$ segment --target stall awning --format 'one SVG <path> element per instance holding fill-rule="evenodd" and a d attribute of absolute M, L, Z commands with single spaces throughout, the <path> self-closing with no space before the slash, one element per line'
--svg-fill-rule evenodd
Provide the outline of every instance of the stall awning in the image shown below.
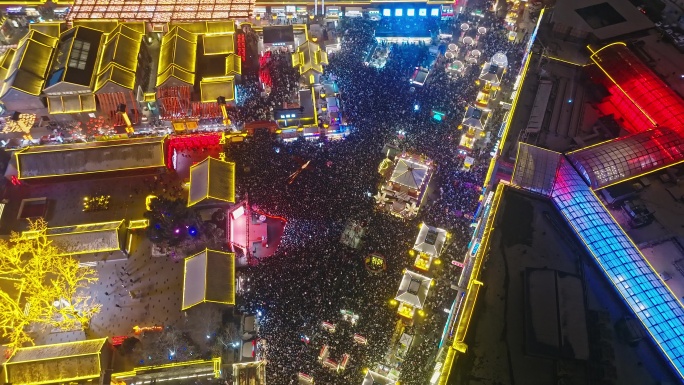
<path fill-rule="evenodd" d="M 48 112 L 51 114 L 63 114 L 87 112 L 92 112 L 96 111 L 96 103 L 94 94 L 84 94 L 80 95 L 68 95 L 52 97 L 48 97 Z"/>

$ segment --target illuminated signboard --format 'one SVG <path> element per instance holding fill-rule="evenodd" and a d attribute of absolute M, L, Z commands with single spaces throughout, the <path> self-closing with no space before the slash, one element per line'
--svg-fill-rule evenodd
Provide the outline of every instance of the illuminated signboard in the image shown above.
<path fill-rule="evenodd" d="M 241 58 L 242 62 L 246 62 L 246 50 L 245 35 L 241 33 L 237 35 L 237 52 L 238 54 Z"/>

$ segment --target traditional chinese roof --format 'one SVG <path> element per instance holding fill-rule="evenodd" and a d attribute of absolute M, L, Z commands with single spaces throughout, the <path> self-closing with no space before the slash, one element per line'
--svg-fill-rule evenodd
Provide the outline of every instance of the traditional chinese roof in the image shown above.
<path fill-rule="evenodd" d="M 429 171 L 429 166 L 419 162 L 412 158 L 399 158 L 391 175 L 390 181 L 414 189 L 420 189 Z"/>
<path fill-rule="evenodd" d="M 21 348 L 17 349 L 5 364 L 5 379 L 7 383 L 34 385 L 53 383 L 65 383 L 74 381 L 98 379 L 102 373 L 101 360 L 100 355 L 108 338 Z"/>
<path fill-rule="evenodd" d="M 438 256 L 441 252 L 445 243 L 447 234 L 446 230 L 426 225 L 422 222 L 420 230 L 415 243 L 413 249 L 430 255 L 434 257 Z"/>
<path fill-rule="evenodd" d="M 11 55 L 11 62 L 8 66 L 0 94 L 0 99 L 11 89 L 16 89 L 25 93 L 36 96 L 40 95 L 45 82 L 48 70 L 53 53 L 54 47 L 57 45 L 58 39 L 47 35 L 35 30 L 30 30 L 28 34 L 19 41 L 16 51 Z"/>
<path fill-rule="evenodd" d="M 171 77 L 175 77 L 184 82 L 194 85 L 197 48 L 197 35 L 194 34 L 180 27 L 175 27 L 162 38 L 158 70 L 157 86 L 159 87 Z"/>
<path fill-rule="evenodd" d="M 96 81 L 94 91 L 101 89 L 107 82 L 113 82 L 125 88 L 133 90 L 135 83 L 135 76 L 138 63 L 138 56 L 142 42 L 143 35 L 131 28 L 123 24 L 119 24 L 117 28 L 107 36 L 102 52 Z"/>
<path fill-rule="evenodd" d="M 182 311 L 203 302 L 211 302 L 231 305 L 235 303 L 235 255 L 232 253 L 226 253 L 219 251 L 206 249 L 201 252 L 185 259 L 184 278 L 182 305 Z"/>
<path fill-rule="evenodd" d="M 49 75 L 46 80 L 45 88 L 46 90 L 62 82 L 86 87 L 90 87 L 93 77 L 96 72 L 97 60 L 100 53 L 101 43 L 103 33 L 97 30 L 81 26 L 77 26 L 61 34 L 56 54 L 52 62 L 52 67 Z"/>
<path fill-rule="evenodd" d="M 124 224 L 124 220 L 95 223 L 67 226 L 48 228 L 46 232 L 47 239 L 60 250 L 63 255 L 72 255 L 89 253 L 106 252 L 116 251 L 121 249 L 120 233 Z"/>
<path fill-rule="evenodd" d="M 49 114 L 65 114 L 87 112 L 92 112 L 96 111 L 96 106 L 95 95 L 91 94 L 79 94 L 75 95 L 49 96 L 47 97 L 48 109 Z"/>
<path fill-rule="evenodd" d="M 188 206 L 191 206 L 205 200 L 215 200 L 229 202 L 235 202 L 235 163 L 224 161 L 210 157 L 201 162 L 192 166 L 190 170 L 190 184 Z"/>
<path fill-rule="evenodd" d="M 165 156 L 163 148 L 164 138 L 145 138 L 95 142 L 83 144 L 70 144 L 47 146 L 32 146 L 15 153 L 19 179 L 25 179 L 94 173 L 111 171 L 161 167 L 165 166 Z"/>
<path fill-rule="evenodd" d="M 233 76 L 222 76 L 224 77 L 210 78 L 205 78 L 200 83 L 201 101 L 205 103 L 211 102 L 216 103 L 219 96 L 224 96 L 226 101 L 232 101 L 236 98 L 234 94 L 235 88 L 235 80 Z"/>
<path fill-rule="evenodd" d="M 132 0 L 120 1 L 98 0 L 75 0 L 71 11 L 68 16 L 69 20 L 90 19 L 97 19 L 131 21 L 142 21 L 158 24 L 181 21 L 222 20 L 229 19 L 244 19 L 250 17 L 254 0 L 226 0 L 222 1 L 214 0 L 191 0 L 175 6 L 173 1 L 163 0 Z"/>
<path fill-rule="evenodd" d="M 312 70 L 319 73 L 323 73 L 323 65 L 328 63 L 328 57 L 326 52 L 321 49 L 319 45 L 308 40 L 307 40 L 297 48 L 296 52 L 292 54 L 293 66 L 297 67 L 298 65 L 300 74 L 304 74 L 308 71 Z"/>
<path fill-rule="evenodd" d="M 430 287 L 432 283 L 432 279 L 411 271 L 407 270 L 404 274 L 395 298 L 396 300 L 407 304 L 419 309 L 422 309 L 428 294 Z"/>

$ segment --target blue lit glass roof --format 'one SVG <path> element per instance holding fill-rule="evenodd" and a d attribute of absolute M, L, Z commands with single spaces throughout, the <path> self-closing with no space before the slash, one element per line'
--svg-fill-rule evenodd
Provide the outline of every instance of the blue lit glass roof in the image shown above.
<path fill-rule="evenodd" d="M 551 195 L 551 199 L 594 257 L 612 283 L 631 309 L 641 321 L 680 376 L 684 377 L 684 311 L 674 295 L 666 286 L 627 235 L 610 215 L 587 184 L 566 159 L 562 158 Z"/>

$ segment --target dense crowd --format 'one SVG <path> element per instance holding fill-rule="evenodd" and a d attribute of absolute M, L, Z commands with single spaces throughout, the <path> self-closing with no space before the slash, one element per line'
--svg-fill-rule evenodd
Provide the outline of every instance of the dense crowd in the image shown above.
<path fill-rule="evenodd" d="M 267 340 L 268 384 L 294 384 L 298 372 L 307 373 L 323 384 L 360 384 L 363 368 L 372 368 L 385 361 L 391 345 L 396 342 L 399 319 L 390 301 L 396 294 L 404 269 L 413 263 L 408 253 L 417 235 L 419 222 L 444 228 L 454 235 L 443 260 L 462 259 L 470 237 L 469 226 L 477 206 L 493 142 L 474 152 L 475 164 L 470 170 L 463 170 L 463 160 L 456 151 L 461 133 L 456 128 L 461 120 L 467 103 L 474 100 L 477 91 L 475 83 L 480 67 L 475 65 L 461 77 L 447 76 L 444 63 L 437 61 L 424 87 L 412 86 L 408 80 L 415 66 L 430 54 L 426 45 L 392 45 L 388 64 L 381 70 L 362 63 L 374 43 L 375 22 L 358 19 L 341 23 L 339 34 L 343 37 L 342 50 L 332 55 L 323 77 L 337 82 L 352 132 L 343 140 L 310 142 L 302 139 L 286 144 L 272 136 L 258 133 L 244 143 L 227 147 L 227 158 L 236 161 L 239 195 L 264 212 L 284 217 L 288 221 L 278 250 L 275 255 L 248 269 L 250 287 L 244 298 L 244 306 L 249 311 L 260 314 L 260 337 Z M 383 148 L 387 144 L 434 159 L 437 167 L 429 197 L 415 220 L 402 220 L 377 210 L 373 198 L 381 181 L 378 166 L 384 157 Z M 458 267 L 446 262 L 429 272 L 436 280 L 426 304 L 427 314 L 403 332 L 419 336 L 400 367 L 400 383 L 422 385 L 428 381 L 447 314 L 442 310 L 451 306 L 455 293 L 450 287 L 460 272 Z M 482 40 L 483 59 L 499 51 L 506 52 L 514 69 L 520 47 L 508 42 L 505 31 L 495 26 Z M 279 96 L 261 97 L 247 85 L 243 105 L 237 109 L 241 117 L 260 119 Z M 346 369 L 338 373 L 322 367 L 317 357 L 323 344 L 330 345 L 330 357 L 338 361 L 345 352 L 352 356 Z M 362 244 L 354 250 L 340 242 L 342 232 L 352 219 L 366 228 Z M 386 257 L 387 269 L 378 274 L 364 269 L 364 257 L 374 251 Z M 279 95 L 277 80 L 281 70 L 288 79 L 290 69 L 273 66 L 270 70 L 274 84 L 272 92 Z M 340 309 L 350 310 L 360 317 L 354 326 L 341 319 Z M 337 331 L 331 334 L 320 327 L 323 321 L 337 324 Z M 356 344 L 351 336 L 356 333 L 368 338 L 368 345 Z M 445 112 L 444 120 L 435 122 L 430 110 Z M 294 180 L 289 177 L 307 162 L 308 166 Z M 464 20 L 455 19 L 452 23 L 457 26 Z M 498 127 L 501 121 L 489 123 Z"/>

